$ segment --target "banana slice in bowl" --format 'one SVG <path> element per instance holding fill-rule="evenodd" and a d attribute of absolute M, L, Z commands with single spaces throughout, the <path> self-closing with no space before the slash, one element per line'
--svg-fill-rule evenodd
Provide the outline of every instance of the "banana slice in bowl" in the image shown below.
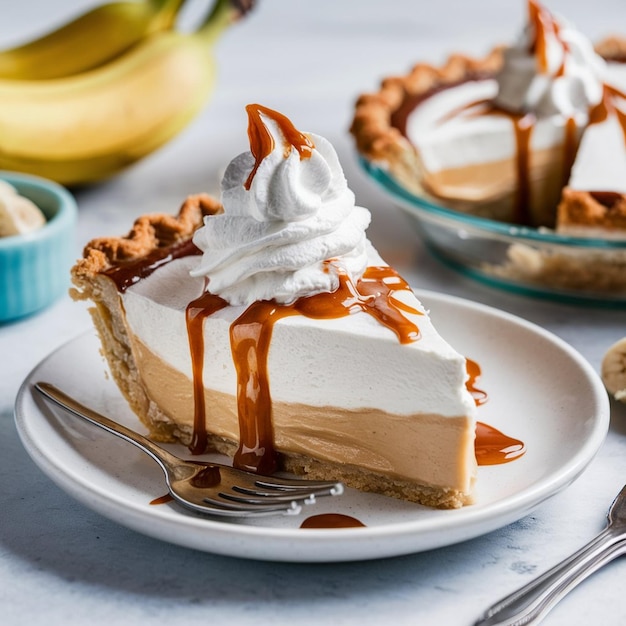
<path fill-rule="evenodd" d="M 626 336 L 609 347 L 602 361 L 601 372 L 602 379 L 609 393 L 617 400 L 626 403 Z"/>
<path fill-rule="evenodd" d="M 3 233 L 0 239 L 0 323 L 11 321 L 39 311 L 62 295 L 69 288 L 69 270 L 76 257 L 75 229 L 77 214 L 77 207 L 73 196 L 63 187 L 51 181 L 34 176 L 0 170 L 0 229 Z"/>
<path fill-rule="evenodd" d="M 15 187 L 0 178 L 0 237 L 3 237 L 24 234 L 34 231 L 44 226 L 46 219 L 43 213 L 32 200 L 20 194 Z"/>

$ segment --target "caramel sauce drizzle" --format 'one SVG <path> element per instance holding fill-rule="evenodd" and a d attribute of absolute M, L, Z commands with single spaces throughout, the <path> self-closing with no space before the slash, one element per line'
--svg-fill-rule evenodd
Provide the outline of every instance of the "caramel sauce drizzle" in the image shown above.
<path fill-rule="evenodd" d="M 261 163 L 274 149 L 274 139 L 263 121 L 262 116 L 269 118 L 277 124 L 284 138 L 284 157 L 288 156 L 292 148 L 298 152 L 301 160 L 310 158 L 315 146 L 309 137 L 295 128 L 292 122 L 283 114 L 258 104 L 251 104 L 246 106 L 249 120 L 248 131 L 251 152 L 255 159 L 253 168 L 244 184 L 245 189 L 249 190 L 255 175 Z"/>
<path fill-rule="evenodd" d="M 573 117 L 569 117 L 566 121 L 564 142 L 563 147 L 563 155 L 562 178 L 561 182 L 562 186 L 566 185 L 569 179 L 576 155 L 578 149 L 577 130 L 575 119 Z"/>
<path fill-rule="evenodd" d="M 158 497 L 154 499 L 149 502 L 150 505 L 159 505 L 168 503 L 173 501 L 174 500 L 170 493 L 165 494 L 165 495 Z"/>
<path fill-rule="evenodd" d="M 568 44 L 561 38 L 559 25 L 548 10 L 533 0 L 529 0 L 528 4 L 529 14 L 529 21 L 534 27 L 535 36 L 533 41 L 530 46 L 529 52 L 535 55 L 537 60 L 539 72 L 545 75 L 548 71 L 547 38 L 552 35 L 559 43 L 563 50 L 563 61 L 556 73 L 557 78 L 563 76 L 565 72 L 565 59 L 569 49 Z"/>
<path fill-rule="evenodd" d="M 193 255 L 200 255 L 201 251 L 195 246 L 191 240 L 189 240 L 163 248 L 157 248 L 149 254 L 138 259 L 134 259 L 126 262 L 122 262 L 102 273 L 113 280 L 119 292 L 124 293 L 128 288 L 141 280 L 149 276 L 160 267 L 175 259 Z"/>
<path fill-rule="evenodd" d="M 525 445 L 522 441 L 506 435 L 493 427 L 481 422 L 476 423 L 475 453 L 477 464 L 481 466 L 502 464 L 510 462 L 522 456 L 526 450 Z M 476 386 L 482 372 L 479 364 L 471 359 L 466 359 L 466 366 L 468 377 L 466 384 L 467 389 L 474 398 L 476 405 L 480 406 L 488 400 L 487 393 Z"/>
<path fill-rule="evenodd" d="M 509 437 L 493 427 L 481 422 L 477 422 L 476 429 L 476 438 L 475 451 L 477 463 L 480 466 L 494 465 L 508 463 L 522 456 L 526 451 L 524 443 L 520 440 Z"/>
<path fill-rule="evenodd" d="M 516 114 L 508 113 L 514 126 L 517 146 L 516 163 L 518 186 L 517 184 L 516 211 L 515 221 L 520 224 L 531 224 L 530 207 L 530 142 L 536 119 L 533 114 Z"/>
<path fill-rule="evenodd" d="M 618 98 L 626 99 L 626 93 L 619 90 L 614 87 L 605 84 L 603 87 L 603 96 L 600 102 L 590 110 L 589 117 L 589 124 L 601 123 L 606 120 L 610 114 L 614 114 L 620 125 L 625 143 L 626 143 L 626 114 L 615 105 L 615 99 Z"/>
<path fill-rule="evenodd" d="M 369 314 L 395 333 L 401 343 L 409 343 L 420 339 L 419 327 L 402 313 L 423 314 L 419 311 L 397 300 L 394 296 L 397 291 L 410 289 L 408 283 L 389 266 L 368 267 L 361 280 L 355 284 L 343 270 L 338 269 L 339 286 L 337 290 L 298 299 L 294 303 L 285 305 L 270 301 L 258 301 L 251 304 L 232 324 L 230 330 L 231 348 L 237 375 L 237 405 L 239 418 L 240 444 L 234 458 L 235 467 L 264 474 L 274 472 L 277 466 L 277 457 L 275 452 L 271 411 L 271 398 L 267 362 L 273 327 L 281 319 L 296 314 L 315 319 L 327 319 L 343 317 L 361 311 Z M 192 453 L 199 454 L 206 451 L 207 439 L 203 373 L 204 343 L 202 327 L 205 318 L 227 305 L 226 300 L 206 292 L 187 306 L 187 321 L 194 381 L 194 433 L 190 449 Z"/>
<path fill-rule="evenodd" d="M 402 345 L 420 339 L 419 327 L 403 314 L 423 315 L 420 311 L 395 298 L 396 291 L 410 290 L 409 284 L 388 266 L 368 267 L 360 280 L 355 284 L 342 269 L 335 266 L 339 281 L 336 291 L 300 298 L 288 306 L 271 301 L 255 301 L 230 326 L 231 349 L 237 376 L 237 405 L 239 418 L 240 444 L 232 462 L 235 467 L 270 475 L 277 467 L 277 454 L 274 447 L 270 389 L 267 362 L 273 327 L 280 319 L 293 315 L 302 315 L 315 319 L 339 318 L 358 312 L 367 313 L 394 332 Z M 205 319 L 229 304 L 223 299 L 206 291 L 186 307 L 186 321 L 192 366 L 194 409 L 193 433 L 189 448 L 194 455 L 204 453 L 208 446 L 206 406 L 204 392 L 204 338 L 203 327 Z M 284 138 L 285 157 L 295 147 L 301 159 L 310 158 L 314 145 L 306 135 L 297 130 L 285 116 L 260 105 L 248 105 L 250 145 L 255 164 L 244 186 L 249 188 L 261 162 L 274 149 L 274 141 L 261 116 L 269 117 L 277 123 Z M 105 272 L 122 292 L 163 265 L 179 257 L 200 253 L 197 247 L 190 241 L 156 251 L 147 257 L 121 265 Z M 520 445 L 523 453 L 523 444 L 506 436 L 492 428 L 479 423 L 477 427 L 476 454 L 479 464 L 492 464 L 511 461 L 511 446 Z M 478 406 L 486 401 L 487 394 L 476 386 L 480 373 L 480 365 L 468 359 L 468 389 Z M 525 137 L 529 137 L 532 124 L 518 124 Z M 211 473 L 201 478 L 212 483 L 220 477 Z M 165 497 L 154 500 L 154 504 L 166 501 Z M 327 272 L 331 269 L 332 261 L 327 261 Z"/>
<path fill-rule="evenodd" d="M 194 408 L 193 434 L 189 447 L 192 454 L 203 454 L 207 448 L 206 411 L 203 380 L 204 349 L 205 345 L 203 330 L 204 319 L 228 305 L 226 301 L 215 295 L 205 292 L 198 298 L 189 303 L 186 309 L 186 323 L 191 356 Z"/>
<path fill-rule="evenodd" d="M 481 369 L 479 364 L 472 359 L 466 358 L 466 368 L 468 376 L 469 377 L 466 383 L 466 387 L 468 391 L 474 399 L 476 406 L 480 406 L 487 402 L 488 398 L 487 392 L 477 387 L 477 382 L 481 375 Z"/>

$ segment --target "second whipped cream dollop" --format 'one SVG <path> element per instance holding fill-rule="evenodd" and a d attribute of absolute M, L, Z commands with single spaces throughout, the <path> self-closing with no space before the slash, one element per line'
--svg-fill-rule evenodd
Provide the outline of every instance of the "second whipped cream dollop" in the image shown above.
<path fill-rule="evenodd" d="M 533 0 L 529 0 L 529 22 L 518 44 L 504 51 L 504 64 L 497 77 L 499 92 L 495 100 L 497 105 L 509 111 L 524 113 L 534 113 L 538 118 L 558 114 L 569 117 L 580 114 L 585 116 L 591 106 L 599 103 L 602 98 L 605 64 L 602 58 L 596 54 L 590 41 L 571 25 L 561 19 L 557 20 L 543 7 Z"/>
<path fill-rule="evenodd" d="M 335 150 L 327 140 L 317 135 L 299 133 L 283 115 L 259 105 L 248 105 L 249 131 L 251 150 L 241 154 L 230 163 L 222 181 L 222 200 L 225 213 L 205 218 L 204 226 L 195 233 L 194 242 L 203 252 L 199 265 L 191 274 L 208 278 L 208 291 L 223 298 L 233 306 L 248 305 L 257 300 L 275 300 L 286 305 L 301 297 L 334 290 L 339 286 L 338 272 L 340 267 L 355 281 L 361 277 L 367 266 L 367 242 L 365 231 L 370 221 L 370 212 L 355 205 L 354 194 L 348 187 Z M 259 135 L 266 138 L 267 154 L 261 154 Z M 302 147 L 293 137 L 301 138 L 308 143 Z"/>

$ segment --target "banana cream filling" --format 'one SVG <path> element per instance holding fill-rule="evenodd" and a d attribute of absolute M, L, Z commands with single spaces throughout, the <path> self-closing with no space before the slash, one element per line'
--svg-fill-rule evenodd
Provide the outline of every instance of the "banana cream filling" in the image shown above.
<path fill-rule="evenodd" d="M 352 465 L 394 478 L 406 479 L 433 486 L 450 488 L 466 493 L 470 493 L 475 465 L 473 446 L 474 437 L 472 420 L 466 416 L 446 418 L 435 414 L 393 415 L 378 409 L 349 410 L 330 406 L 314 406 L 298 403 L 272 402 L 272 413 L 276 448 L 279 452 L 310 456 L 324 461 Z M 145 391 L 166 416 L 170 416 L 188 440 L 192 436 L 194 411 L 191 380 L 167 364 L 135 337 L 133 341 L 134 355 Z M 239 442 L 239 428 L 236 397 L 205 387 L 206 425 L 208 432 L 233 442 Z"/>
<path fill-rule="evenodd" d="M 417 150 L 423 172 L 422 183 L 426 191 L 453 209 L 509 222 L 550 223 L 568 170 L 566 141 L 577 142 L 583 129 L 578 129 L 569 137 L 564 116 L 556 115 L 532 122 L 527 134 L 513 116 L 491 112 L 488 107 L 498 88 L 495 79 L 469 82 L 442 91 L 427 98 L 409 114 L 406 123 L 406 135 Z M 520 178 L 524 179 L 525 205 L 526 215 L 516 215 L 520 202 Z"/>
<path fill-rule="evenodd" d="M 355 313 L 343 318 L 317 320 L 298 315 L 279 320 L 273 329 L 267 360 L 273 443 L 279 453 L 303 456 L 413 483 L 457 491 L 464 494 L 471 493 L 476 467 L 474 448 L 475 426 L 473 400 L 465 388 L 465 360 L 437 334 L 427 315 L 404 313 L 417 322 L 422 338 L 409 344 L 401 344 L 393 332 L 365 313 Z M 195 402 L 192 387 L 193 374 L 184 309 L 202 289 L 202 279 L 189 279 L 189 270 L 198 257 L 185 257 L 169 262 L 121 294 L 139 380 L 152 404 L 160 408 L 151 418 L 174 424 L 181 441 L 188 444 L 198 426 L 194 421 Z M 204 347 L 203 380 L 205 410 L 203 426 L 208 434 L 237 444 L 242 439 L 237 400 L 238 377 L 229 338 L 229 328 L 246 307 L 227 307 L 204 319 L 203 335 Z M 423 309 L 411 292 L 397 292 L 406 305 Z M 379 261 L 373 250 L 371 261 Z"/>

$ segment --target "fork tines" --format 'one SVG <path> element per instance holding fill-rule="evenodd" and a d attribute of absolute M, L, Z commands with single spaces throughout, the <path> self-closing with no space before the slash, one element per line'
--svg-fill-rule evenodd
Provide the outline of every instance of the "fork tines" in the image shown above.
<path fill-rule="evenodd" d="M 342 495 L 344 488 L 342 483 L 327 481 L 299 481 L 291 479 L 284 481 L 280 479 L 270 479 L 265 477 L 254 482 L 255 487 L 243 487 L 235 484 L 230 492 L 223 491 L 218 494 L 218 498 L 205 498 L 204 502 L 217 510 L 221 514 L 227 511 L 236 512 L 237 515 L 245 515 L 249 516 L 274 514 L 281 511 L 286 514 L 293 515 L 300 513 L 303 505 L 314 504 L 317 497 Z"/>

